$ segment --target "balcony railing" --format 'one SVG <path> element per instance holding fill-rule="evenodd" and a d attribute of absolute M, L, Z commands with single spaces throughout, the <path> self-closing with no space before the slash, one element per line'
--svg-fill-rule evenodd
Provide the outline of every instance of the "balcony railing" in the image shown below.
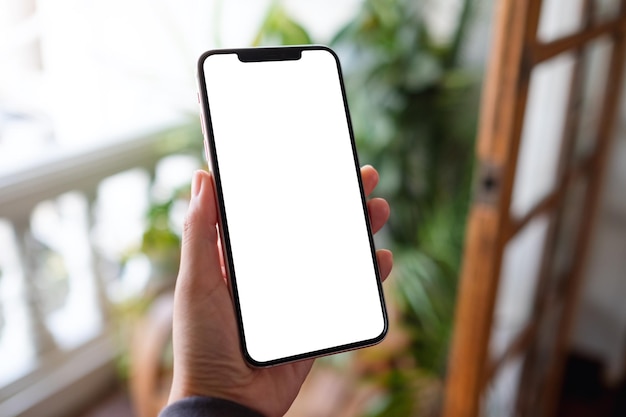
<path fill-rule="evenodd" d="M 147 188 L 153 182 L 158 163 L 165 157 L 179 151 L 189 137 L 196 134 L 188 124 L 158 130 L 153 133 L 121 139 L 74 152 L 60 154 L 0 176 L 0 416 L 63 415 L 113 380 L 114 373 L 113 360 L 117 351 L 112 339 L 108 285 L 119 276 L 119 264 L 104 255 L 91 237 L 99 219 L 95 214 L 103 182 L 112 176 L 131 170 L 141 170 L 148 179 Z M 47 217 L 40 215 L 42 205 L 48 207 Z"/>

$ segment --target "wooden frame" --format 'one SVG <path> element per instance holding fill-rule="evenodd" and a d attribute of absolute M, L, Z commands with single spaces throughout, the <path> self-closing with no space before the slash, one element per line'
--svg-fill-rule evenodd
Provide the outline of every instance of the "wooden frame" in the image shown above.
<path fill-rule="evenodd" d="M 529 379 L 538 348 L 539 327 L 550 316 L 553 296 L 562 298 L 562 312 L 558 319 L 558 331 L 550 346 L 551 360 L 539 387 L 533 387 L 540 395 L 518 395 L 517 408 L 522 415 L 550 415 L 554 412 L 560 389 L 565 353 L 582 280 L 589 240 L 597 208 L 612 131 L 616 116 L 624 61 L 626 18 L 625 0 L 621 0 L 620 14 L 613 20 L 599 24 L 592 23 L 595 2 L 584 0 L 582 13 L 585 19 L 579 32 L 545 43 L 536 38 L 541 11 L 542 0 L 502 0 L 497 6 L 492 55 L 486 76 L 477 145 L 478 168 L 475 200 L 469 215 L 456 314 L 456 326 L 450 355 L 443 417 L 471 417 L 479 415 L 483 390 L 505 364 L 526 353 L 522 379 Z M 549 214 L 551 220 L 544 246 L 542 265 L 537 288 L 546 289 L 551 278 L 549 271 L 563 205 L 571 185 L 582 180 L 587 182 L 586 196 L 574 249 L 573 261 L 562 279 L 564 283 L 558 295 L 543 291 L 536 292 L 534 317 L 499 357 L 491 358 L 488 351 L 500 278 L 501 265 L 506 244 L 537 216 Z M 509 214 L 531 75 L 537 65 L 569 51 L 577 57 L 571 84 L 568 111 L 558 166 L 556 187 L 523 216 L 517 219 Z M 605 97 L 594 151 L 580 162 L 573 162 L 571 157 L 577 120 L 577 104 L 581 97 L 582 73 L 582 51 L 589 43 L 602 37 L 610 39 L 613 47 Z M 528 406 L 531 397 L 536 402 L 539 398 L 539 406 Z"/>

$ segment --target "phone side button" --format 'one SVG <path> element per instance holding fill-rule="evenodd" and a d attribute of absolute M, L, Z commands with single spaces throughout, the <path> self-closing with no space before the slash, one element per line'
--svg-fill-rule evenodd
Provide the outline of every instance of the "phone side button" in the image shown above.
<path fill-rule="evenodd" d="M 203 136 L 205 139 L 205 141 L 207 136 L 206 134 L 206 130 L 205 126 L 204 119 L 201 114 L 200 118 L 201 126 L 201 128 Z"/>
<path fill-rule="evenodd" d="M 206 161 L 210 164 L 210 161 L 208 147 L 208 141 L 205 136 L 203 141 L 205 154 Z"/>

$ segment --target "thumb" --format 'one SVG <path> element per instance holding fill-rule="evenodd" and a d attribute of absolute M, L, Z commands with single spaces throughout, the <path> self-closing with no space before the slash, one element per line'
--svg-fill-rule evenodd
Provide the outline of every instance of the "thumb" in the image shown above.
<path fill-rule="evenodd" d="M 217 211 L 213 177 L 206 171 L 199 170 L 194 173 L 192 180 L 190 203 L 186 217 L 182 238 L 181 259 L 177 285 L 186 287 L 194 291 L 201 289 L 211 289 L 218 283 L 223 284 L 217 246 L 218 242 L 217 221 Z"/>

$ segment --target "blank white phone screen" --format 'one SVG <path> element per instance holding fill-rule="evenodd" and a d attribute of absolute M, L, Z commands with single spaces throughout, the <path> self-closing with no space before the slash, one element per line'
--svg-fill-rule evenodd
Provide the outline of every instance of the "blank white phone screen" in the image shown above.
<path fill-rule="evenodd" d="M 235 53 L 209 55 L 203 63 L 210 116 L 222 194 L 243 328 L 245 351 L 256 362 L 268 362 L 371 340 L 382 336 L 386 328 L 384 305 L 379 289 L 362 200 L 336 60 L 327 50 L 304 50 L 299 60 L 241 62 Z"/>

